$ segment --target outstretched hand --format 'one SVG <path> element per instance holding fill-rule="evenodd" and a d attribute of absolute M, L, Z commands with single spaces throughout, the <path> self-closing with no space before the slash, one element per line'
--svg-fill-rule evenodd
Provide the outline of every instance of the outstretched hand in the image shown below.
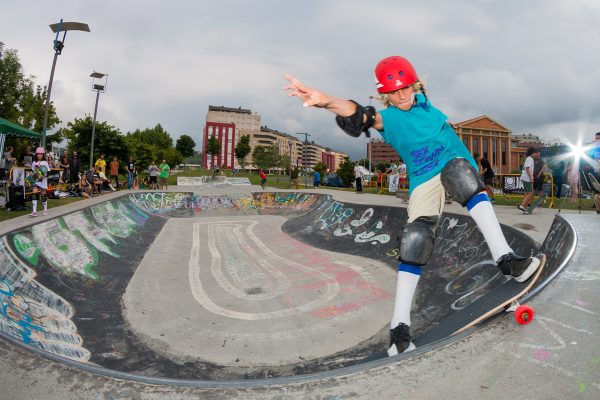
<path fill-rule="evenodd" d="M 311 107 L 326 108 L 329 103 L 329 96 L 315 89 L 309 87 L 305 85 L 300 81 L 294 77 L 285 73 L 284 78 L 291 82 L 283 88 L 288 91 L 288 96 L 295 96 L 301 99 L 304 107 Z"/>

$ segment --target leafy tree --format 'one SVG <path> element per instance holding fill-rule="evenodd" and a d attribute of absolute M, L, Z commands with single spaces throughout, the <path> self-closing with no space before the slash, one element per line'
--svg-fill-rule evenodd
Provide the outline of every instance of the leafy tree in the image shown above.
<path fill-rule="evenodd" d="M 265 169 L 265 170 L 269 169 L 272 165 L 273 159 L 272 157 L 273 153 L 270 147 L 264 146 L 256 146 L 252 152 L 252 162 L 256 168 L 261 169 Z"/>
<path fill-rule="evenodd" d="M 186 158 L 190 157 L 194 155 L 194 149 L 196 145 L 195 141 L 188 135 L 183 134 L 177 139 L 175 148 L 182 156 Z"/>
<path fill-rule="evenodd" d="M 5 49 L 4 43 L 0 42 L 0 116 L 37 132 L 41 132 L 43 125 L 44 110 L 47 93 L 46 87 L 35 85 L 33 76 L 26 78 L 16 50 L 12 49 Z M 47 128 L 50 129 L 60 122 L 57 116 L 54 104 L 50 102 L 48 113 L 48 119 Z"/>
<path fill-rule="evenodd" d="M 0 42 L 0 116 L 11 121 L 16 121 L 20 115 L 20 110 L 19 106 L 24 78 L 23 70 L 16 50 L 12 49 L 5 49 L 4 43 Z"/>
<path fill-rule="evenodd" d="M 212 156 L 218 155 L 220 153 L 221 149 L 221 145 L 217 138 L 213 135 L 208 140 L 206 147 L 206 153 Z"/>
<path fill-rule="evenodd" d="M 384 161 L 380 161 L 376 164 L 375 169 L 377 171 L 384 172 L 388 169 L 389 165 L 389 164 Z"/>
<path fill-rule="evenodd" d="M 266 168 L 282 168 L 281 157 L 279 150 L 279 148 L 277 145 L 267 146 L 267 152 L 268 156 L 267 159 L 269 162 L 269 166 Z"/>
<path fill-rule="evenodd" d="M 127 133 L 127 137 L 138 142 L 148 144 L 154 146 L 159 149 L 167 149 L 173 147 L 173 141 L 169 133 L 165 131 L 161 124 L 157 124 L 154 128 L 148 128 L 141 130 L 137 129 L 133 132 Z"/>
<path fill-rule="evenodd" d="M 322 162 L 320 162 L 314 165 L 313 170 L 318 172 L 322 175 L 320 176 L 325 176 L 328 167 L 326 163 Z"/>
<path fill-rule="evenodd" d="M 234 152 L 235 152 L 235 156 L 242 169 L 246 169 L 246 159 L 247 155 L 251 153 L 250 139 L 250 135 L 242 135 L 239 140 L 235 147 Z"/>
<path fill-rule="evenodd" d="M 345 157 L 343 161 L 340 165 L 336 172 L 337 176 L 341 179 L 346 186 L 351 186 L 354 179 L 354 168 L 356 164 L 354 162 L 350 161 L 349 157 Z"/>
<path fill-rule="evenodd" d="M 183 157 L 181 153 L 177 149 L 173 148 L 167 148 L 169 149 L 160 150 L 158 154 L 159 156 L 156 161 L 159 163 L 164 159 L 172 168 L 182 163 L 183 161 Z"/>
<path fill-rule="evenodd" d="M 292 164 L 291 156 L 288 154 L 284 154 L 279 156 L 279 166 L 285 170 L 285 174 L 288 175 L 290 174 L 290 171 Z"/>
<path fill-rule="evenodd" d="M 118 129 L 106 122 L 102 122 L 96 121 L 96 126 L 94 138 L 94 160 L 98 158 L 100 154 L 105 154 L 107 160 L 116 155 L 121 160 L 127 159 L 130 150 L 125 138 Z M 83 118 L 75 118 L 75 120 L 67 124 L 67 128 L 62 129 L 58 135 L 68 140 L 68 149 L 69 153 L 76 149 L 81 160 L 86 164 L 83 165 L 89 165 L 90 148 L 93 120 L 89 114 Z"/>

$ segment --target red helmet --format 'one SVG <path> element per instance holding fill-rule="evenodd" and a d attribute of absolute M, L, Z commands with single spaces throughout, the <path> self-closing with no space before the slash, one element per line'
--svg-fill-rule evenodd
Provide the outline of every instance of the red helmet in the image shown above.
<path fill-rule="evenodd" d="M 388 93 L 411 85 L 418 81 L 418 77 L 414 68 L 408 60 L 399 56 L 391 56 L 386 58 L 385 58 L 378 63 L 375 69 L 376 86 L 379 93 Z"/>

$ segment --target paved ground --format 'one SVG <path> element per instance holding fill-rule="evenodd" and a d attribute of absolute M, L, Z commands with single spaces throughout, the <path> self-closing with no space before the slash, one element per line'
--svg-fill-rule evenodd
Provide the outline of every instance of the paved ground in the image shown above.
<path fill-rule="evenodd" d="M 576 227 L 579 238 L 576 253 L 567 270 L 532 302 L 538 313 L 538 318 L 524 329 L 504 319 L 475 334 L 436 350 L 388 363 L 373 363 L 371 368 L 351 368 L 342 373 L 328 373 L 308 378 L 292 377 L 270 385 L 260 381 L 258 386 L 234 389 L 215 388 L 199 389 L 149 385 L 112 379 L 67 367 L 39 357 L 5 342 L 0 342 L 0 380 L 2 388 L 0 398 L 14 399 L 23 398 L 142 398 L 146 399 L 229 398 L 270 398 L 274 399 L 301 398 L 327 399 L 356 398 L 397 398 L 400 393 L 407 398 L 597 398 L 600 394 L 600 353 L 596 338 L 600 325 L 597 289 L 600 272 L 597 260 L 600 250 L 595 246 L 600 220 L 593 212 L 580 215 L 569 211 L 567 217 Z M 535 216 L 523 216 L 513 208 L 494 207 L 501 221 L 508 225 L 518 227 L 541 244 L 551 226 L 555 210 L 542 210 Z M 134 316 L 139 317 L 143 308 L 134 302 L 139 296 L 129 296 L 136 291 L 147 296 L 151 312 L 159 308 L 155 302 L 166 301 L 165 312 L 179 308 L 167 291 L 152 291 L 146 279 L 137 283 L 135 274 L 123 302 L 129 310 L 138 309 Z M 140 268 L 149 270 L 174 293 L 177 284 L 164 281 L 169 276 L 175 280 L 184 278 L 184 271 L 170 276 L 168 270 L 159 270 L 168 261 L 177 265 L 177 257 L 188 259 L 176 251 L 161 252 L 152 247 L 144 259 Z M 398 200 L 392 197 L 329 191 L 341 202 L 371 204 L 389 207 L 398 205 Z M 174 250 L 188 240 L 193 248 L 193 235 L 176 236 L 182 220 L 171 219 L 158 236 L 159 240 L 173 240 L 164 247 Z M 129 322 L 146 333 L 148 341 L 156 340 L 161 334 L 159 326 L 131 317 Z M 178 336 L 171 339 L 181 348 L 164 350 L 170 355 L 196 344 L 182 340 L 187 321 L 180 321 Z M 22 218 L 0 225 L 0 234 L 31 223 L 28 219 Z M 269 279 L 259 296 L 277 291 L 282 281 L 275 278 Z M 112 194 L 96 199 L 76 203 L 68 209 L 80 208 L 116 196 Z M 200 236 L 209 237 L 199 220 L 187 225 Z M 251 292 L 260 286 L 244 284 L 229 289 L 245 291 L 235 294 L 248 297 L 247 288 Z M 245 313 L 255 315 L 272 313 L 276 310 L 257 310 L 249 308 Z M 240 263 L 239 256 L 216 251 L 212 254 L 230 257 Z M 452 204 L 445 211 L 463 213 L 460 208 Z M 228 224 L 222 229 L 232 229 L 224 237 L 230 237 L 237 227 Z M 215 188 L 212 192 L 222 194 L 233 189 Z M 349 255 L 346 263 L 361 264 Z M 273 216 L 269 224 L 277 227 L 277 217 Z M 311 301 L 316 298 L 303 298 L 297 304 Z M 222 304 L 220 310 L 225 313 L 232 311 Z M 247 222 L 238 222 L 240 233 Z M 198 265 L 210 262 L 205 259 L 197 259 Z M 220 357 L 218 349 L 212 357 Z M 283 257 L 276 252 L 272 257 Z M 240 221 L 252 219 L 235 218 Z M 241 305 L 235 307 L 238 313 Z"/>

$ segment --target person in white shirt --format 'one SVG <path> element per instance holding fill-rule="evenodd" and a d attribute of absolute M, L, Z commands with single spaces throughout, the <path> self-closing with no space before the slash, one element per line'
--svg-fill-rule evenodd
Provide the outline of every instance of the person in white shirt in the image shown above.
<path fill-rule="evenodd" d="M 394 193 L 396 192 L 398 188 L 399 178 L 399 169 L 397 165 L 393 164 L 392 163 L 386 172 L 388 175 L 389 191 L 390 193 Z"/>
<path fill-rule="evenodd" d="M 362 193 L 363 192 L 362 185 L 362 179 L 363 175 L 359 165 L 357 164 L 354 168 L 355 177 L 356 187 L 356 192 Z"/>
<path fill-rule="evenodd" d="M 527 213 L 528 208 L 533 198 L 534 192 L 533 193 L 534 170 L 535 158 L 539 157 L 540 153 L 539 149 L 531 147 L 527 151 L 527 157 L 523 167 L 521 178 L 520 178 L 523 184 L 525 194 L 523 198 L 522 203 L 517 206 L 518 209 L 525 213 Z"/>

